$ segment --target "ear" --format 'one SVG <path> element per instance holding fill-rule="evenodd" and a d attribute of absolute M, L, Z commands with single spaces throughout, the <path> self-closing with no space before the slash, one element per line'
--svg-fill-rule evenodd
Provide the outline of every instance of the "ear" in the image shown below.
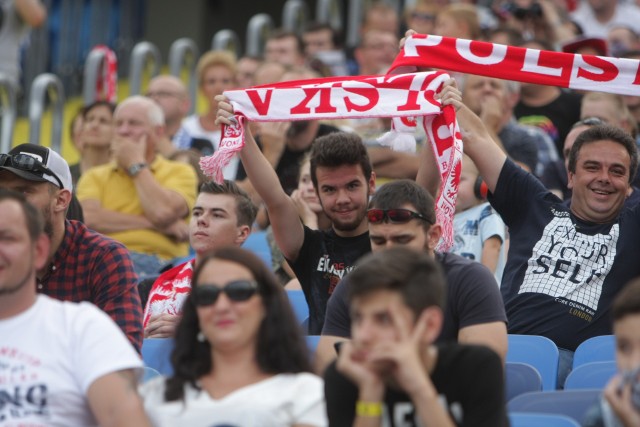
<path fill-rule="evenodd" d="M 429 253 L 432 253 L 435 249 L 442 235 L 442 226 L 438 223 L 431 226 L 427 232 L 427 243 L 428 247 L 427 248 Z"/>
<path fill-rule="evenodd" d="M 43 232 L 34 242 L 34 264 L 37 270 L 42 269 L 46 264 L 49 256 L 50 244 L 50 240 L 48 236 Z"/>
<path fill-rule="evenodd" d="M 372 171 L 371 174 L 371 176 L 368 183 L 369 187 L 369 193 L 370 195 L 375 193 L 376 189 L 376 175 L 374 171 Z"/>
<path fill-rule="evenodd" d="M 72 197 L 72 192 L 67 189 L 61 189 L 56 191 L 55 199 L 54 212 L 56 213 L 61 212 L 65 213 L 70 204 Z"/>
<path fill-rule="evenodd" d="M 237 227 L 237 235 L 235 241 L 238 245 L 240 245 L 244 243 L 250 235 L 251 229 L 250 227 L 246 225 L 242 225 L 242 226 Z"/>
<path fill-rule="evenodd" d="M 569 189 L 573 189 L 574 185 L 573 184 L 574 173 L 570 171 L 567 172 L 568 179 L 567 188 Z"/>
<path fill-rule="evenodd" d="M 443 312 L 438 306 L 432 306 L 424 309 L 420 315 L 416 323 L 421 322 L 424 328 L 420 339 L 424 342 L 430 344 L 434 343 L 440 334 L 442 328 L 443 318 Z"/>

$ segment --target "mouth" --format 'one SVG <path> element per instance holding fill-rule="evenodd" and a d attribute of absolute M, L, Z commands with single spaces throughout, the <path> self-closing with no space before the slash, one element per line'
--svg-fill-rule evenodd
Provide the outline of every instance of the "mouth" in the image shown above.
<path fill-rule="evenodd" d="M 591 191 L 597 195 L 602 196 L 608 196 L 614 193 L 613 191 L 610 191 L 602 189 L 596 189 L 592 188 Z"/>
<path fill-rule="evenodd" d="M 194 232 L 194 236 L 201 237 L 208 237 L 208 234 L 204 232 L 200 231 L 199 231 L 195 233 Z"/>
<path fill-rule="evenodd" d="M 233 325 L 235 323 L 233 320 L 229 319 L 222 319 L 215 322 L 215 326 L 223 328 L 226 327 Z"/>

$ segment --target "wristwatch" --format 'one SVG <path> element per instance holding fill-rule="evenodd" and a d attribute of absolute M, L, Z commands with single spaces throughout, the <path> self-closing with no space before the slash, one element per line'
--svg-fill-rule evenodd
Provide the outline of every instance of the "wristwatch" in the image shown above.
<path fill-rule="evenodd" d="M 127 170 L 127 172 L 130 177 L 134 177 L 139 174 L 141 170 L 149 166 L 148 165 L 147 163 L 133 163 Z"/>

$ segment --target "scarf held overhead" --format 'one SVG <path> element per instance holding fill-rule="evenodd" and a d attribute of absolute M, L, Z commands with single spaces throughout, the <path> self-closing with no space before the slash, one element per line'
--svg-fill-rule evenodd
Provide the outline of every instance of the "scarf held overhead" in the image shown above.
<path fill-rule="evenodd" d="M 417 34 L 407 38 L 403 48 L 391 66 L 391 70 L 397 72 L 405 72 L 410 69 L 414 70 L 418 67 L 430 67 L 509 80 L 581 90 L 606 92 L 619 94 L 640 96 L 640 62 L 636 60 L 547 51 L 431 35 L 421 35 Z"/>
<path fill-rule="evenodd" d="M 442 72 L 423 72 L 417 73 L 376 76 L 339 77 L 293 81 L 255 87 L 243 90 L 233 90 L 224 92 L 234 109 L 236 125 L 222 127 L 222 137 L 218 151 L 212 156 L 201 159 L 200 165 L 204 173 L 218 182 L 222 180 L 222 168 L 244 145 L 244 120 L 255 121 L 278 121 L 384 117 L 392 117 L 395 132 L 382 138 L 382 142 L 396 147 L 400 144 L 398 136 L 415 127 L 418 122 L 423 126 L 432 146 L 441 175 L 441 186 L 436 205 L 437 218 L 443 229 L 443 237 L 439 249 L 448 249 L 452 243 L 452 220 L 455 209 L 462 145 L 454 109 L 450 106 L 443 108 L 435 95 L 449 76 Z M 415 141 L 412 137 L 411 144 L 415 148 Z"/>

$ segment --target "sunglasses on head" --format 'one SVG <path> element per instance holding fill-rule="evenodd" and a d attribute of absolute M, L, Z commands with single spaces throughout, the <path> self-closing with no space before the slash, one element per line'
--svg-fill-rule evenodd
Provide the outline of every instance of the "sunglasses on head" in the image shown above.
<path fill-rule="evenodd" d="M 434 224 L 431 220 L 420 214 L 407 209 L 378 209 L 374 208 L 367 211 L 367 217 L 370 223 L 376 224 L 387 220 L 391 223 L 396 223 L 401 224 L 406 223 L 413 219 L 420 219 L 430 224 Z"/>
<path fill-rule="evenodd" d="M 580 120 L 572 125 L 572 129 L 575 129 L 576 127 L 583 126 L 598 126 L 606 124 L 606 122 L 598 117 L 587 117 L 587 118 Z"/>
<path fill-rule="evenodd" d="M 196 306 L 207 306 L 215 304 L 220 294 L 224 292 L 231 301 L 238 302 L 245 301 L 252 297 L 258 290 L 258 282 L 251 280 L 237 280 L 226 283 L 226 285 L 222 287 L 212 284 L 207 284 L 197 285 L 192 291 L 192 297 Z"/>
<path fill-rule="evenodd" d="M 9 166 L 21 170 L 31 172 L 45 173 L 54 177 L 61 189 L 64 187 L 59 177 L 52 171 L 32 156 L 24 154 L 17 154 L 13 155 L 7 154 L 0 154 L 0 166 Z"/>

